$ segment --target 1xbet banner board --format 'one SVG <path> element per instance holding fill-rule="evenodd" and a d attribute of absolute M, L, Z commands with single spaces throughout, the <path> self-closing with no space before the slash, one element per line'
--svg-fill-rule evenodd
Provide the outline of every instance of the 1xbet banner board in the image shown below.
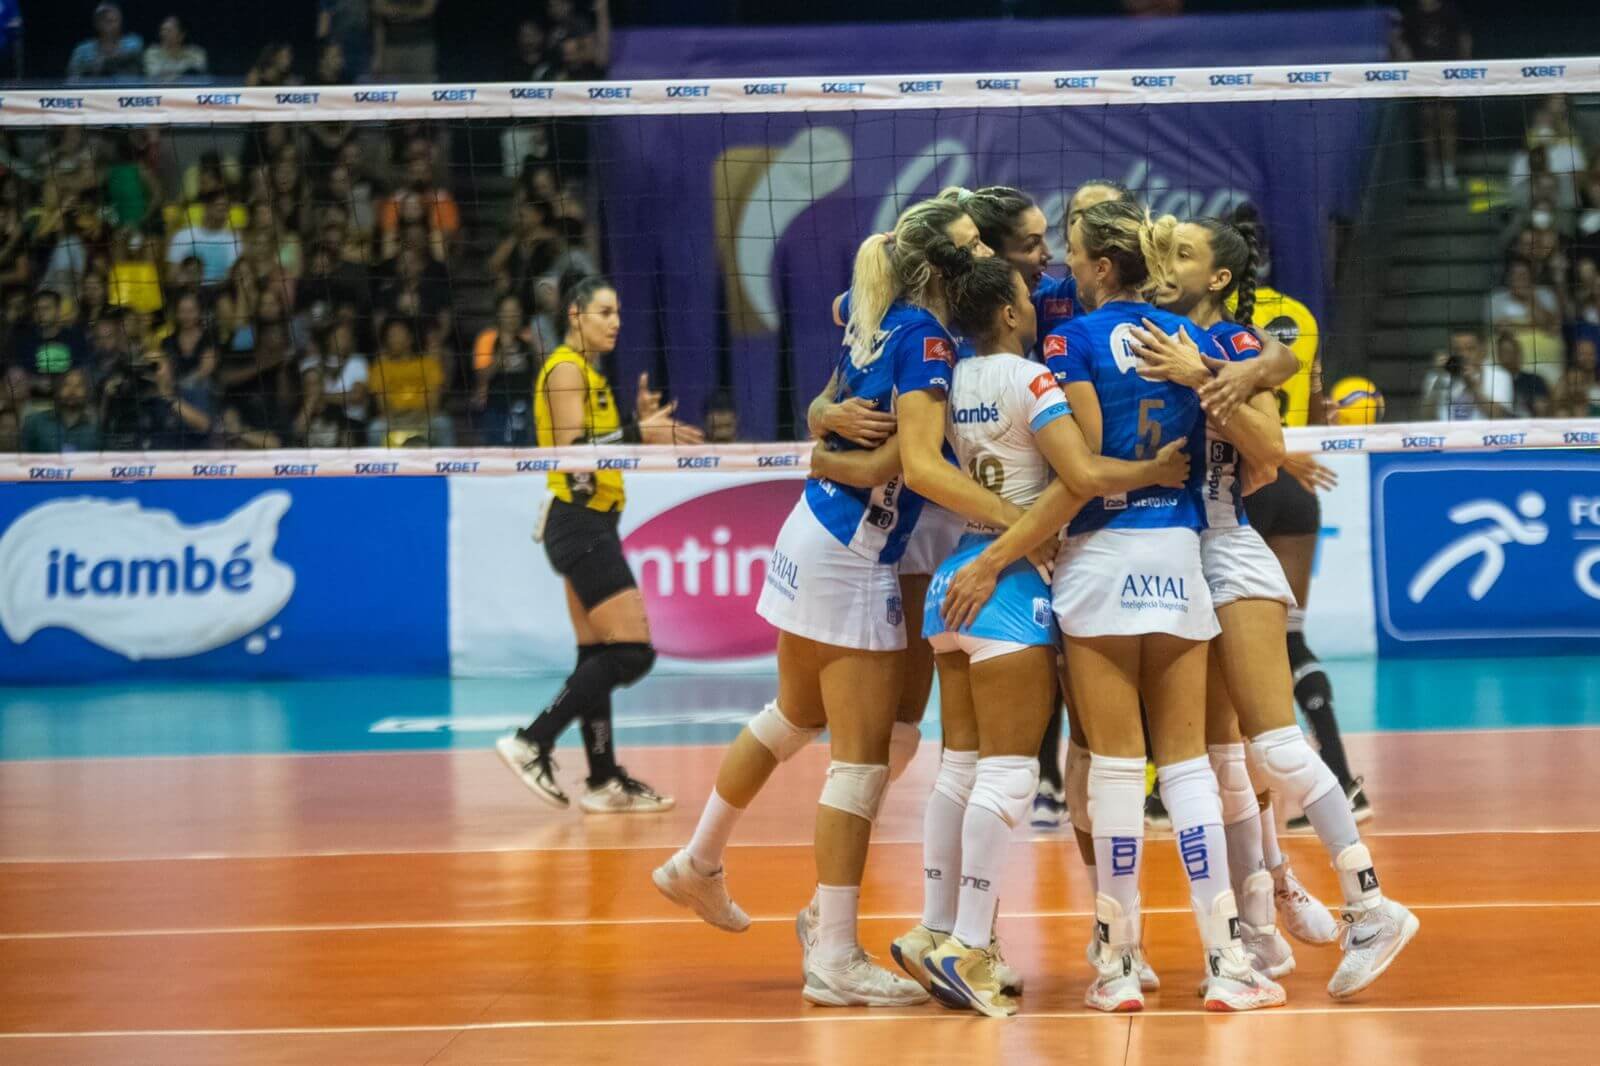
<path fill-rule="evenodd" d="M 263 480 L 27 485 L 0 492 L 0 683 L 53 682 L 124 678 L 195 677 L 227 679 L 447 672 L 449 668 L 446 607 L 446 484 L 442 478 L 411 479 Z"/>
<path fill-rule="evenodd" d="M 1271 103 L 1157 103 L 1176 76 L 1156 68 L 1225 67 L 1229 62 L 1306 64 L 1306 78 L 1328 77 L 1328 64 L 1368 62 L 1387 55 L 1388 13 L 1374 9 L 1323 14 L 1024 22 L 899 23 L 888 25 L 631 31 L 620 35 L 611 75 L 622 84 L 661 77 L 686 94 L 706 90 L 695 79 L 744 76 L 747 97 L 772 102 L 767 113 L 601 118 L 593 125 L 593 149 L 616 277 L 627 314 L 616 379 L 627 384 L 663 359 L 682 412 L 693 421 L 716 385 L 723 350 L 731 355 L 741 423 L 752 439 L 775 438 L 781 397 L 801 411 L 830 374 L 841 336 L 829 313 L 832 299 L 847 285 L 854 251 L 865 234 L 890 229 L 900 209 L 949 185 L 1015 185 L 1038 196 L 1048 218 L 1055 262 L 1062 262 L 1060 226 L 1066 195 L 1087 179 L 1124 181 L 1157 213 L 1219 214 L 1245 198 L 1261 207 L 1273 235 L 1273 283 L 1321 312 L 1325 293 L 1323 237 L 1331 214 L 1351 208 L 1373 138 L 1362 134 L 1372 105 L 1334 99 Z M 1034 70 L 1128 70 L 1153 103 L 1130 106 L 1004 107 L 1021 89 L 1019 77 L 986 77 L 976 86 L 996 107 L 951 106 L 951 94 L 972 89 L 971 79 L 911 78 L 898 84 L 904 110 L 817 112 L 784 110 L 791 75 L 838 76 L 822 90 L 842 100 L 867 88 L 849 76 L 891 72 L 1012 70 L 1022 63 Z M 1064 104 L 1111 74 L 1058 78 Z M 1247 82 L 1253 75 L 1214 69 L 1209 78 Z"/>
<path fill-rule="evenodd" d="M 1379 646 L 1383 655 L 1494 655 L 1600 651 L 1600 456 L 1593 452 L 1565 452 L 1435 456 L 1377 455 L 1371 456 L 1372 528 Z"/>

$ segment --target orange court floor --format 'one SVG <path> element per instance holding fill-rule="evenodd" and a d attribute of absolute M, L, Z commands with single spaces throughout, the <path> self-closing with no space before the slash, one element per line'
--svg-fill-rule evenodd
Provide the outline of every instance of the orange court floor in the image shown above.
<path fill-rule="evenodd" d="M 678 797 L 678 809 L 658 816 L 590 817 L 540 806 L 487 750 L 26 759 L 0 763 L 0 1064 L 78 1064 L 404 1066 L 510 1063 L 920 1063 L 1292 1064 L 1296 1066 L 1600 1064 L 1600 727 L 1369 733 L 1348 740 L 1379 813 L 1365 828 L 1386 889 L 1422 918 L 1420 936 L 1378 984 L 1347 1003 L 1324 993 L 1338 949 L 1298 947 L 1288 1007 L 1244 1016 L 1206 1015 L 1194 994 L 1201 963 L 1183 876 L 1169 841 L 1153 840 L 1145 871 L 1148 955 L 1166 983 L 1142 1014 L 1110 1017 L 1083 1009 L 1090 896 L 1069 834 L 1028 831 L 1013 845 L 1000 927 L 1009 958 L 1028 978 L 1021 1014 L 999 1021 L 928 1006 L 900 1010 L 824 1009 L 803 1004 L 793 920 L 815 880 L 809 841 L 826 753 L 818 744 L 781 769 L 740 826 L 727 861 L 730 890 L 755 921 L 742 936 L 716 931 L 658 896 L 648 873 L 689 836 L 722 750 L 716 744 L 643 747 L 626 752 L 630 771 Z M 920 815 L 937 763 L 931 739 L 884 805 L 862 895 L 862 943 L 879 957 L 920 912 Z M 1299 876 L 1326 901 L 1336 899 L 1334 875 L 1314 837 L 1284 837 Z"/>

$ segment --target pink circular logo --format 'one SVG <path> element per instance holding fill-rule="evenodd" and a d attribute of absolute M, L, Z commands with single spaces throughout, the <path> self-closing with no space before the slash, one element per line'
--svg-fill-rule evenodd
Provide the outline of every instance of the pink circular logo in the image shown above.
<path fill-rule="evenodd" d="M 773 545 L 782 526 L 799 496 L 803 483 L 796 479 L 777 479 L 718 490 L 687 500 L 647 520 L 624 539 L 624 550 L 642 592 L 650 618 L 653 643 L 662 654 L 677 658 L 712 660 L 751 658 L 774 653 L 777 632 L 755 613 Z"/>

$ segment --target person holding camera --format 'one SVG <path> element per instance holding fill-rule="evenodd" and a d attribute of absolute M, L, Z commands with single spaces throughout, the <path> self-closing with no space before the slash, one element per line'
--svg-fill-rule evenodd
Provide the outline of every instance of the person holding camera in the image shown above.
<path fill-rule="evenodd" d="M 1463 328 L 1452 331 L 1449 352 L 1438 353 L 1423 382 L 1419 402 L 1421 417 L 1444 421 L 1500 419 L 1513 417 L 1514 389 L 1511 375 L 1501 367 L 1485 363 L 1482 339 L 1474 329 Z"/>

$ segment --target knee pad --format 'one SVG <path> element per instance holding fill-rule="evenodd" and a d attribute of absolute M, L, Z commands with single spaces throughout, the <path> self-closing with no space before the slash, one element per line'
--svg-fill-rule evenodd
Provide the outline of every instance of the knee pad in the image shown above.
<path fill-rule="evenodd" d="M 1223 807 L 1217 778 L 1207 757 L 1202 756 L 1157 768 L 1162 799 L 1171 817 L 1174 834 L 1199 826 L 1223 824 Z"/>
<path fill-rule="evenodd" d="M 1268 781 L 1263 782 L 1289 803 L 1304 808 L 1338 787 L 1338 782 L 1333 773 L 1312 749 L 1299 726 L 1288 726 L 1261 734 L 1249 742 Z"/>
<path fill-rule="evenodd" d="M 656 659 L 655 649 L 649 643 L 621 642 L 607 645 L 605 653 L 608 667 L 615 687 L 624 687 L 630 685 L 648 673 Z"/>
<path fill-rule="evenodd" d="M 1144 810 L 1145 788 L 1145 760 L 1141 758 L 1120 758 L 1091 755 L 1088 777 L 1088 810 L 1091 823 L 1091 834 L 1096 837 L 1129 837 L 1142 839 L 1145 834 Z"/>
<path fill-rule="evenodd" d="M 1092 824 L 1089 807 L 1089 783 L 1091 756 L 1088 750 L 1077 745 L 1069 739 L 1065 767 L 1065 789 L 1069 817 L 1074 828 L 1079 832 L 1092 835 Z"/>
<path fill-rule="evenodd" d="M 791 758 L 819 736 L 824 731 L 820 728 L 807 729 L 796 726 L 783 715 L 776 701 L 768 704 L 749 721 L 748 726 L 752 736 L 768 750 L 780 764 Z"/>
<path fill-rule="evenodd" d="M 847 763 L 836 760 L 830 763 L 819 801 L 821 805 L 828 806 L 871 822 L 875 821 L 888 784 L 888 767 L 884 765 Z"/>
<path fill-rule="evenodd" d="M 1027 818 L 1040 779 L 1037 758 L 1028 756 L 993 756 L 978 760 L 976 781 L 969 802 L 969 807 L 980 807 L 992 812 L 1013 829 Z"/>
<path fill-rule="evenodd" d="M 1209 746 L 1210 762 L 1218 783 L 1221 798 L 1223 825 L 1230 826 L 1259 816 L 1259 807 L 1248 770 L 1245 745 L 1240 743 Z"/>
<path fill-rule="evenodd" d="M 974 786 L 977 771 L 978 759 L 976 751 L 954 751 L 946 749 L 942 755 L 939 769 L 934 784 L 934 791 L 944 796 L 952 802 L 964 808 L 969 802 Z"/>
<path fill-rule="evenodd" d="M 889 781 L 892 782 L 901 777 L 917 753 L 922 738 L 919 727 L 915 724 L 896 721 L 892 727 L 889 752 Z"/>

